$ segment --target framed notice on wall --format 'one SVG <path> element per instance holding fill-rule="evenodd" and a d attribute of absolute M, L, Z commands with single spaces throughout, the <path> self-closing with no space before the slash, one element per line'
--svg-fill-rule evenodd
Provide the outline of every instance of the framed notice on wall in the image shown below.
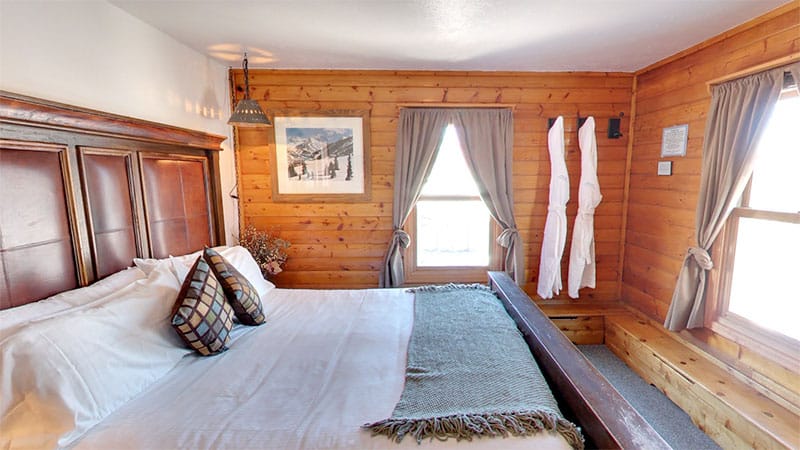
<path fill-rule="evenodd" d="M 682 156 L 686 156 L 686 151 L 688 136 L 688 124 L 683 124 L 670 127 L 663 128 L 661 152 L 661 157 Z"/>

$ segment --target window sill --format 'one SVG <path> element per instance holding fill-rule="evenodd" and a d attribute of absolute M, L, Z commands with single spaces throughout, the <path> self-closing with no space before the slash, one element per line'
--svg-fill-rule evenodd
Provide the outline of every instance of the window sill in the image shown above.
<path fill-rule="evenodd" d="M 800 367 L 800 342 L 784 335 L 766 330 L 739 316 L 730 313 L 719 317 L 710 323 L 708 328 L 701 329 L 705 332 L 690 330 L 691 336 L 707 336 L 701 342 L 713 342 L 730 347 L 743 347 L 760 356 L 787 369 L 795 371 Z"/>
<path fill-rule="evenodd" d="M 405 276 L 406 276 L 405 285 L 410 286 L 439 283 L 486 283 L 488 278 L 487 272 L 496 269 L 488 267 L 432 267 L 418 268 L 407 268 Z"/>

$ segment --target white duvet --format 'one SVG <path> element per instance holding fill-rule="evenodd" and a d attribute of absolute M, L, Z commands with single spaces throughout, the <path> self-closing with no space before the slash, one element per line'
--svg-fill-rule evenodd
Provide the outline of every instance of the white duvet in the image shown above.
<path fill-rule="evenodd" d="M 381 435 L 373 437 L 360 425 L 389 417 L 403 390 L 406 352 L 413 316 L 413 296 L 400 290 L 315 291 L 274 289 L 265 297 L 264 306 L 268 321 L 260 327 L 237 326 L 229 351 L 213 357 L 187 356 L 170 372 L 146 391 L 117 410 L 79 439 L 74 446 L 79 449 L 345 449 L 397 448 L 398 444 Z M 534 438 L 485 438 L 458 442 L 454 440 L 423 442 L 424 447 L 565 449 L 569 447 L 559 435 L 542 433 Z M 414 440 L 406 438 L 399 447 L 419 448 Z"/>

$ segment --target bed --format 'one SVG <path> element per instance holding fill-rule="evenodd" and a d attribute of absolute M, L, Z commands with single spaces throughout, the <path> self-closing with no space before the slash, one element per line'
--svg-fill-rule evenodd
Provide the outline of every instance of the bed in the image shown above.
<path fill-rule="evenodd" d="M 0 281 L 0 340 L 16 339 L 20 348 L 50 351 L 27 321 L 49 319 L 51 340 L 60 336 L 58 327 L 89 329 L 97 325 L 94 315 L 135 317 L 143 324 L 162 319 L 163 306 L 152 298 L 173 296 L 181 281 L 172 255 L 181 255 L 223 243 L 217 154 L 221 137 L 43 101 L 3 92 L 0 96 L 0 182 L 2 186 L 2 277 Z M 406 348 L 412 324 L 413 296 L 402 290 L 312 291 L 267 288 L 263 294 L 265 311 L 272 319 L 271 327 L 234 327 L 229 351 L 207 359 L 189 354 L 182 345 L 163 346 L 164 339 L 178 339 L 154 333 L 135 345 L 153 342 L 159 357 L 135 358 L 136 348 L 123 372 L 143 370 L 137 386 L 106 387 L 103 419 L 65 442 L 78 448 L 390 448 L 398 445 L 382 436 L 373 437 L 360 426 L 389 415 L 402 392 Z M 581 426 L 588 448 L 669 448 L 663 441 L 505 274 L 490 272 L 488 282 L 523 335 L 566 417 Z M 565 448 L 565 440 L 545 433 L 535 439 L 514 437 L 503 439 L 502 448 Z M 423 446 L 497 449 L 499 437 L 468 441 L 423 441 Z M 97 351 L 94 363 L 130 342 L 108 342 Z M 153 262 L 150 272 L 130 267 L 133 258 L 150 258 Z M 204 386 L 219 392 L 209 400 L 190 392 Z M 154 284 L 157 295 L 142 296 L 140 286 Z M 112 291 L 126 300 L 103 305 Z M 2 360 L 4 367 L 25 364 L 25 359 Z M 211 412 L 238 410 L 237 420 Z M 36 300 L 56 296 L 55 307 Z M 13 317 L 17 326 L 3 326 L 3 318 Z M 294 358 L 282 359 L 282 350 L 291 348 Z M 417 446 L 413 439 L 405 439 L 398 446 Z M 62 343 L 80 348 L 80 341 Z M 120 395 L 128 387 L 134 395 Z M 243 391 L 253 395 L 243 401 Z"/>

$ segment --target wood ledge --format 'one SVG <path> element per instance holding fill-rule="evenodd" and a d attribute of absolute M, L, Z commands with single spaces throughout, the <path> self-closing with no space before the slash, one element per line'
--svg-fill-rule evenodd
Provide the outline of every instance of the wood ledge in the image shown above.
<path fill-rule="evenodd" d="M 627 314 L 629 311 L 626 305 L 620 302 L 598 302 L 586 303 L 584 302 L 576 303 L 554 302 L 542 300 L 536 300 L 535 302 L 543 312 L 551 318 L 555 318 L 575 316 L 579 317 L 584 316 L 604 316 L 620 314 Z"/>

